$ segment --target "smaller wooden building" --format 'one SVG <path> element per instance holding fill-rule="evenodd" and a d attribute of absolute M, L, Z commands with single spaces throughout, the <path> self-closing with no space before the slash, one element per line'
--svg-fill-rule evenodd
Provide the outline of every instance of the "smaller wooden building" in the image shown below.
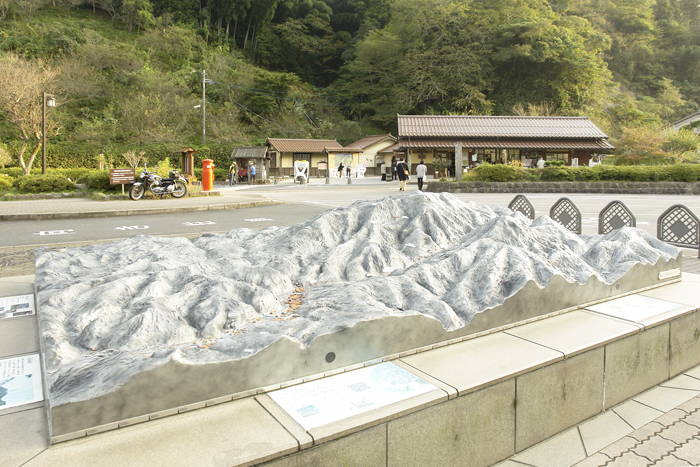
<path fill-rule="evenodd" d="M 344 150 L 356 150 L 361 151 L 358 163 L 367 165 L 366 175 L 375 175 L 379 174 L 379 168 L 384 161 L 387 165 L 391 165 L 392 157 L 394 156 L 393 151 L 387 149 L 394 146 L 398 139 L 390 134 L 383 134 L 381 135 L 368 135 L 361 139 L 346 146 Z"/>
<path fill-rule="evenodd" d="M 335 168 L 341 161 L 345 167 L 349 163 L 353 166 L 359 163 L 359 155 L 363 150 L 355 148 L 345 148 L 335 140 L 309 139 L 290 139 L 268 138 L 266 145 L 270 158 L 271 170 L 282 176 L 293 176 L 293 170 L 294 162 L 304 160 L 310 162 L 309 176 L 314 177 L 319 176 L 319 164 L 327 163 L 329 168 Z"/>
<path fill-rule="evenodd" d="M 259 147 L 243 147 L 235 148 L 230 156 L 232 161 L 236 162 L 237 168 L 237 172 L 243 169 L 246 175 L 246 177 L 251 165 L 255 165 L 256 169 L 256 180 L 266 180 L 270 175 L 270 158 L 267 152 L 267 146 L 261 146 Z"/>

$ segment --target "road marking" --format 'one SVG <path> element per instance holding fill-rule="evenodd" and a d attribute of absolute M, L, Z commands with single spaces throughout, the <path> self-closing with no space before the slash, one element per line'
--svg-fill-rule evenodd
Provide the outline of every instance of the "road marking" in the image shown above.
<path fill-rule="evenodd" d="M 216 223 L 212 221 L 206 221 L 202 222 L 187 222 L 183 223 L 183 225 L 188 226 L 196 226 L 211 225 L 215 225 Z"/>
<path fill-rule="evenodd" d="M 302 201 L 305 203 L 320 205 L 326 206 L 337 207 L 342 207 L 339 205 L 332 204 L 319 202 L 314 201 Z"/>
<path fill-rule="evenodd" d="M 272 221 L 272 219 L 266 218 L 255 218 L 251 219 L 244 219 L 245 221 L 250 222 L 259 222 Z"/>
<path fill-rule="evenodd" d="M 143 226 L 139 226 L 136 225 L 132 226 L 127 226 L 115 227 L 114 231 L 115 230 L 119 230 L 123 231 L 128 230 L 140 230 L 149 229 L 149 226 L 145 225 Z"/>
<path fill-rule="evenodd" d="M 33 234 L 38 235 L 44 236 L 47 235 L 58 235 L 75 234 L 74 230 L 70 229 L 66 229 L 64 230 L 59 230 L 41 231 Z"/>

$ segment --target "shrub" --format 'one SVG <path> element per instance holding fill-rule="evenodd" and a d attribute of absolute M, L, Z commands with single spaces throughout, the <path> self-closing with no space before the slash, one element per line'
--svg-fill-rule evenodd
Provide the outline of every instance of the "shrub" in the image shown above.
<path fill-rule="evenodd" d="M 551 167 L 553 168 L 542 169 L 538 170 L 538 174 L 541 181 L 575 181 L 575 171 L 570 168 L 564 167 Z"/>
<path fill-rule="evenodd" d="M 500 164 L 490 165 L 492 164 L 485 164 L 474 169 L 467 174 L 466 181 L 473 181 L 496 182 L 523 181 L 528 181 L 533 179 L 533 175 L 526 169 Z"/>
<path fill-rule="evenodd" d="M 12 186 L 12 184 L 13 178 L 8 175 L 4 174 L 0 174 L 0 191 L 5 191 L 9 190 Z"/>
<path fill-rule="evenodd" d="M 34 193 L 44 193 L 57 192 L 72 191 L 75 189 L 75 185 L 65 177 L 59 175 L 49 174 L 44 175 L 29 175 L 13 179 L 12 186 L 21 192 Z"/>
<path fill-rule="evenodd" d="M 110 179 L 108 171 L 104 171 L 94 170 L 89 173 L 84 179 L 87 186 L 89 190 L 98 191 L 105 191 L 113 189 L 118 185 L 110 185 Z"/>

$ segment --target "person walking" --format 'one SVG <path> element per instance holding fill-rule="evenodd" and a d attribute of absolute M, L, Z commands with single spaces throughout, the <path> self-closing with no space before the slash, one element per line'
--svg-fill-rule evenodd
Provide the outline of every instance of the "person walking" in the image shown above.
<path fill-rule="evenodd" d="M 236 179 L 235 181 L 237 174 L 236 167 L 236 163 L 235 161 L 230 165 L 229 170 L 229 180 L 230 186 L 232 186 L 236 184 Z"/>
<path fill-rule="evenodd" d="M 386 163 L 384 162 L 383 161 L 380 167 L 381 181 L 386 181 Z"/>
<path fill-rule="evenodd" d="M 351 177 L 352 169 L 352 165 L 350 164 L 349 163 L 346 169 L 346 174 L 349 179 Z"/>
<path fill-rule="evenodd" d="M 395 180 L 397 176 L 397 171 L 396 173 L 397 168 L 397 164 L 395 160 L 394 162 L 393 160 L 391 169 L 392 175 L 392 180 Z"/>
<path fill-rule="evenodd" d="M 341 162 L 338 167 L 338 170 L 337 168 L 339 178 L 342 178 L 344 166 L 342 162 Z"/>
<path fill-rule="evenodd" d="M 425 165 L 423 160 L 421 160 L 419 165 L 416 168 L 416 174 L 418 185 L 419 190 L 422 191 L 423 184 L 424 178 L 427 172 L 427 166 Z"/>
<path fill-rule="evenodd" d="M 402 157 L 396 167 L 396 171 L 399 179 L 400 191 L 405 191 L 407 180 L 410 179 L 409 170 L 409 166 L 403 161 Z"/>
<path fill-rule="evenodd" d="M 252 166 L 251 164 L 249 175 L 250 180 L 250 184 L 255 184 L 256 174 L 256 169 L 254 163 Z"/>

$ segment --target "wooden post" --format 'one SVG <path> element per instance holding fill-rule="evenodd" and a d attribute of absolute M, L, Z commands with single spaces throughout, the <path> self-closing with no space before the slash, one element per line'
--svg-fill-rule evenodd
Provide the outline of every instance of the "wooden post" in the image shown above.
<path fill-rule="evenodd" d="M 462 141 L 455 143 L 455 181 L 461 181 L 462 169 Z"/>

